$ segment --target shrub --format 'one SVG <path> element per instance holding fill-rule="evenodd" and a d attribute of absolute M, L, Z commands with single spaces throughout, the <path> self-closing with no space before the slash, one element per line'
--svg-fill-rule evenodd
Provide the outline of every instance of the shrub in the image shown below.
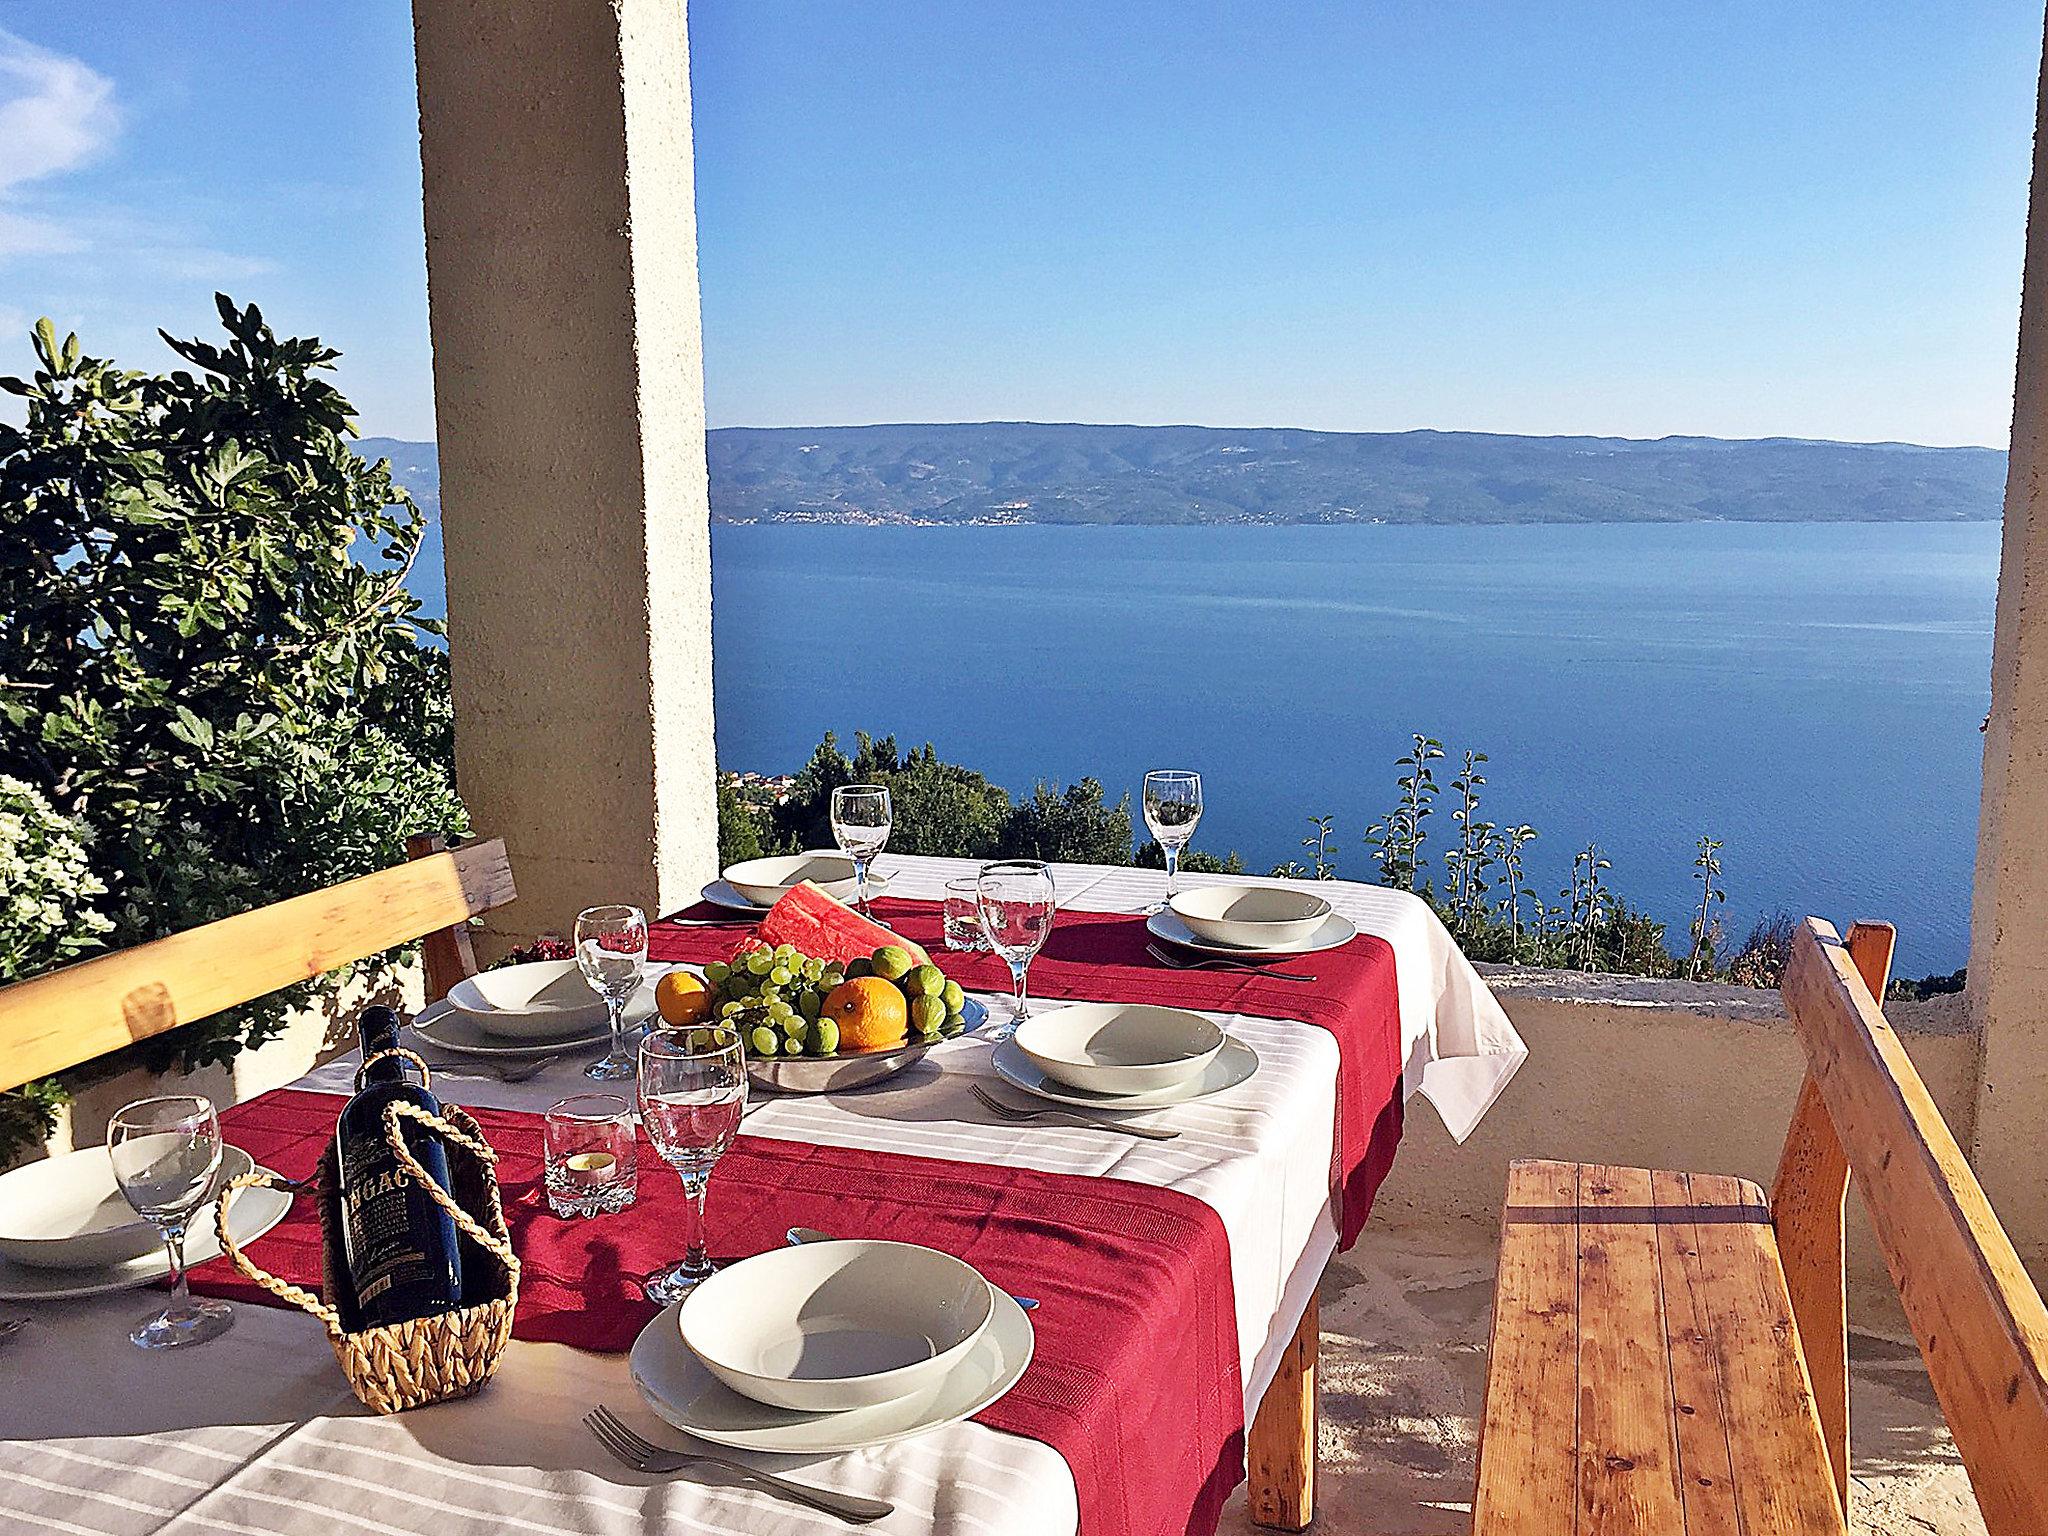
<path fill-rule="evenodd" d="M 314 338 L 278 338 L 256 310 L 217 296 L 225 343 L 163 338 L 187 366 L 160 375 L 123 371 L 38 322 L 33 377 L 0 379 L 25 404 L 23 425 L 0 424 L 0 773 L 38 797 L 67 832 L 47 834 L 36 862 L 67 920 L 47 929 L 123 947 L 396 863 L 407 833 L 468 830 L 453 788 L 447 658 L 403 583 L 426 529 L 423 515 L 389 470 L 352 452 L 353 407 L 325 377 L 338 355 Z M 137 1048 L 150 1064 L 221 1062 L 269 1037 L 310 990 L 302 986 L 184 1028 Z M 30 1135 L 42 1119 L 27 1095 L 0 1098 L 0 1143 Z M 48 943 L 19 964 L 40 968 L 69 957 Z"/>

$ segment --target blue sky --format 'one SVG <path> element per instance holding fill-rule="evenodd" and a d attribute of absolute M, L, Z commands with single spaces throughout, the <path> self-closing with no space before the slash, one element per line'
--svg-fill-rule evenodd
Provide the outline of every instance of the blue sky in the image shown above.
<path fill-rule="evenodd" d="M 1007 418 L 1547 432 L 1769 434 L 2004 444 L 2042 13 L 2038 0 L 1844 7 L 1836 4 L 1095 4 L 695 0 L 691 7 L 708 392 L 714 425 Z M 344 349 L 344 382 L 371 433 L 432 434 L 409 10 L 396 0 L 348 4 L 7 0 L 0 17 L 0 367 L 24 366 L 23 329 L 41 312 L 137 366 L 162 359 L 153 328 L 205 329 L 216 286 Z"/>

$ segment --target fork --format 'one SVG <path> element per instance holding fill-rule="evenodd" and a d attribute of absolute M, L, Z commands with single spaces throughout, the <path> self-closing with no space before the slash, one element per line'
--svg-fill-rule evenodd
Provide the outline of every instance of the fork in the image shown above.
<path fill-rule="evenodd" d="M 452 1064 L 429 1063 L 433 1070 L 443 1076 L 492 1080 L 507 1084 L 520 1084 L 531 1080 L 564 1058 L 560 1052 L 528 1062 L 502 1065 L 478 1063 Z"/>
<path fill-rule="evenodd" d="M 983 1105 L 1000 1118 L 1015 1123 L 1049 1120 L 1056 1123 L 1120 1133 L 1141 1139 L 1163 1141 L 1177 1138 L 1179 1132 L 1116 1121 L 1098 1120 L 1079 1113 L 1056 1109 L 1029 1109 L 1005 1103 L 993 1097 L 977 1084 L 969 1084 L 971 1091 Z"/>
<path fill-rule="evenodd" d="M 812 1487 L 745 1464 L 709 1454 L 665 1448 L 644 1439 L 601 1404 L 585 1416 L 583 1422 L 613 1457 L 635 1470 L 654 1475 L 674 1474 L 695 1466 L 717 1467 L 731 1472 L 790 1499 L 861 1525 L 891 1514 L 895 1506 L 883 1500 Z"/>
<path fill-rule="evenodd" d="M 1175 969 L 1217 969 L 1254 974 L 1270 978 L 1309 983 L 1317 981 L 1314 975 L 1282 971 L 1248 962 L 1220 957 L 1196 960 L 1173 954 L 1156 944 L 1147 944 L 1148 953 L 1163 964 Z"/>

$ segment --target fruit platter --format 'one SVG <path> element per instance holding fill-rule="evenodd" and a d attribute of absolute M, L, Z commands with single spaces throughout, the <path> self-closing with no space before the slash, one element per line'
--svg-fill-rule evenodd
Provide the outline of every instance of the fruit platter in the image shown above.
<path fill-rule="evenodd" d="M 751 1080 L 764 1088 L 789 1093 L 820 1093 L 861 1087 L 904 1069 L 943 1041 L 973 1031 L 987 1021 L 987 1010 L 945 974 L 925 950 L 806 882 L 791 889 L 738 945 L 729 960 L 666 974 L 657 988 L 656 1003 L 669 1027 L 727 1027 L 742 1041 Z"/>

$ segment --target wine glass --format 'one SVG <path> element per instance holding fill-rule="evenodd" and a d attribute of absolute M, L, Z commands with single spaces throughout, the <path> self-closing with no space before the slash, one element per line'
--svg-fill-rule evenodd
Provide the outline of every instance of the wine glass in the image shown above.
<path fill-rule="evenodd" d="M 624 1008 L 640 984 L 647 957 L 648 939 L 647 919 L 641 909 L 627 904 L 592 907 L 578 914 L 575 925 L 576 954 L 581 973 L 607 1006 L 612 1044 L 607 1056 L 585 1068 L 585 1075 L 595 1080 L 620 1080 L 635 1076 L 635 1059 L 625 1044 Z"/>
<path fill-rule="evenodd" d="M 833 790 L 830 805 L 830 820 L 835 842 L 854 862 L 860 911 L 869 914 L 868 877 L 870 862 L 886 845 L 891 830 L 892 808 L 889 789 L 879 785 L 846 785 Z"/>
<path fill-rule="evenodd" d="M 1051 868 L 1043 862 L 1022 860 L 991 863 L 982 867 L 977 882 L 978 908 L 987 945 L 1006 961 L 1013 977 L 1013 1016 L 992 1036 L 996 1041 L 1007 1040 L 1027 1015 L 1027 974 L 1030 961 L 1045 943 L 1055 918 L 1055 889 Z"/>
<path fill-rule="evenodd" d="M 639 1091 L 642 1122 L 656 1151 L 680 1176 L 689 1214 L 684 1258 L 648 1278 L 643 1287 L 647 1299 L 664 1305 L 678 1300 L 714 1271 L 706 1245 L 704 1203 L 710 1174 L 738 1131 L 748 1096 L 748 1080 L 737 1032 L 727 1026 L 672 1031 L 652 1030 L 641 1041 L 639 1052 Z"/>
<path fill-rule="evenodd" d="M 1191 839 L 1202 812 L 1201 778 L 1197 772 L 1178 770 L 1155 770 L 1145 773 L 1142 792 L 1144 821 L 1163 850 L 1166 870 L 1166 899 L 1152 911 L 1163 910 L 1177 892 L 1178 865 L 1181 851 Z"/>
<path fill-rule="evenodd" d="M 190 1298 L 184 1256 L 187 1222 L 211 1195 L 222 1157 L 222 1136 L 213 1104 L 201 1095 L 173 1095 L 139 1100 L 121 1107 L 110 1121 L 107 1143 L 119 1189 L 132 1208 L 158 1229 L 166 1245 L 172 1283 L 171 1299 L 162 1311 L 140 1323 L 129 1336 L 135 1345 L 150 1349 L 174 1348 L 214 1338 L 232 1325 L 233 1311 L 225 1301 Z"/>

